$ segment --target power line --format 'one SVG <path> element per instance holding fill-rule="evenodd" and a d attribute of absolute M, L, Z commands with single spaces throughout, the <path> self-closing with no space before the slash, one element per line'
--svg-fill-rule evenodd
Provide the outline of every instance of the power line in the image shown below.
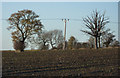
<path fill-rule="evenodd" d="M 63 20 L 61 19 L 39 19 L 42 20 Z"/>
<path fill-rule="evenodd" d="M 44 19 L 40 19 L 38 20 L 50 21 L 62 20 L 62 18 L 58 18 L 52 19 L 54 18 L 50 19 L 48 19 L 44 18 L 46 19 L 42 18 Z M 74 18 L 68 20 L 73 21 L 79 21 L 77 22 L 82 21 L 84 20 L 80 19 L 72 19 Z M 109 21 L 111 22 L 108 23 L 112 23 L 116 24 L 120 23 L 120 22 Z M 0 19 L 1 20 L 7 21 L 9 19 Z M 64 17 L 64 19 L 65 19 L 65 18 Z"/>

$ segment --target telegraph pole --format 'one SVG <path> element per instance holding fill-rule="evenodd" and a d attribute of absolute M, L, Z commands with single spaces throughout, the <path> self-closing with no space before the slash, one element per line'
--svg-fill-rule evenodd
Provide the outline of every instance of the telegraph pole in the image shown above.
<path fill-rule="evenodd" d="M 66 48 L 66 22 L 70 20 L 68 19 L 63 19 L 61 20 L 65 22 L 65 23 L 64 36 L 63 49 L 64 51 Z"/>

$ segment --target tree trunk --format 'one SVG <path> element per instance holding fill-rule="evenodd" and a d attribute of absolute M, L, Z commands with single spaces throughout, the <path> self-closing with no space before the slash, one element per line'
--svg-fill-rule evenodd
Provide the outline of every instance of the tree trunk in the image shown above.
<path fill-rule="evenodd" d="M 101 48 L 100 40 L 100 36 L 99 39 L 99 48 Z"/>
<path fill-rule="evenodd" d="M 106 47 L 110 46 L 109 45 L 109 43 L 106 43 Z"/>
<path fill-rule="evenodd" d="M 53 50 L 53 45 L 51 41 L 50 43 Z"/>
<path fill-rule="evenodd" d="M 22 41 L 22 47 L 21 52 L 24 52 L 25 44 L 24 43 L 26 42 Z"/>
<path fill-rule="evenodd" d="M 95 39 L 95 49 L 98 49 L 98 42 L 97 44 L 98 40 L 96 36 Z"/>
<path fill-rule="evenodd" d="M 43 40 L 43 45 L 42 49 L 45 50 L 46 48 L 45 42 Z"/>

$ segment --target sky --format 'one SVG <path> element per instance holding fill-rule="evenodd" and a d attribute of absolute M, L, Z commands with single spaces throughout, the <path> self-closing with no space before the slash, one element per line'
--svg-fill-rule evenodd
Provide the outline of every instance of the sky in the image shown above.
<path fill-rule="evenodd" d="M 5 20 L 9 18 L 11 14 L 16 12 L 20 10 L 27 9 L 29 9 L 33 11 L 41 17 L 38 18 L 43 19 L 41 21 L 45 28 L 45 30 L 52 30 L 57 29 L 64 30 L 64 22 L 61 20 L 59 19 L 63 19 L 65 18 L 70 19 L 67 23 L 67 34 L 66 36 L 67 40 L 71 37 L 69 36 L 73 36 L 80 42 L 84 42 L 88 41 L 89 37 L 89 35 L 87 35 L 80 31 L 86 29 L 82 21 L 82 18 L 85 18 L 86 16 L 90 16 L 92 11 L 97 9 L 99 11 L 102 13 L 105 11 L 106 13 L 106 17 L 109 17 L 110 23 L 106 25 L 106 28 L 110 28 L 112 32 L 113 30 L 115 35 L 116 35 L 116 39 L 118 39 L 118 3 L 116 2 L 2 2 L 2 50 L 12 50 L 13 48 L 13 46 L 11 36 L 11 32 L 6 29 L 9 25 L 9 23 Z M 45 19 L 57 19 L 55 20 L 44 20 Z M 78 20 L 73 20 L 75 19 L 80 19 Z"/>
<path fill-rule="evenodd" d="M 118 2 L 120 0 L 0 0 L 3 2 Z"/>

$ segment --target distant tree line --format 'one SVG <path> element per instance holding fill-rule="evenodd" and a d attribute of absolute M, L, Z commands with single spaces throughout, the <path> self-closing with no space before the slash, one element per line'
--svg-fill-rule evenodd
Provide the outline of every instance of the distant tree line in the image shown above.
<path fill-rule="evenodd" d="M 66 47 L 67 49 L 80 49 L 80 48 L 95 48 L 95 40 L 94 37 L 90 36 L 90 37 L 87 42 L 78 42 L 77 39 L 74 36 L 71 36 L 68 41 L 68 42 L 65 43 L 67 44 L 67 47 Z M 101 42 L 100 43 L 101 45 L 100 48 L 106 48 L 106 47 L 119 47 L 120 45 L 119 41 L 118 41 L 115 39 L 115 35 L 113 35 L 111 32 L 108 33 L 108 31 L 105 33 L 106 35 L 104 35 L 101 37 Z M 98 43 L 100 42 L 98 41 Z M 107 35 L 107 36 L 106 36 Z M 62 49 L 62 48 L 61 49 Z"/>
<path fill-rule="evenodd" d="M 44 26 L 41 22 L 38 15 L 34 12 L 31 10 L 22 10 L 12 14 L 11 15 L 8 19 L 8 21 L 10 25 L 8 28 L 9 31 L 10 29 L 12 33 L 11 34 L 12 36 L 13 46 L 15 50 L 24 51 L 24 49 L 28 46 L 33 45 L 32 48 L 36 48 L 41 50 L 56 49 L 62 49 L 63 45 L 63 34 L 62 30 L 54 29 L 56 30 L 47 31 L 43 30 Z M 110 29 L 107 29 L 106 31 L 105 26 L 108 22 L 109 24 L 109 18 L 107 18 L 105 17 L 105 13 L 102 14 L 96 10 L 95 12 L 94 10 L 90 18 L 88 15 L 86 18 L 83 18 L 84 25 L 87 27 L 87 30 L 81 30 L 81 31 L 90 35 L 90 40 L 89 38 L 88 42 L 78 42 L 78 40 L 73 36 L 72 35 L 68 41 L 66 41 L 66 49 L 71 49 L 88 48 L 93 48 L 97 49 L 103 47 L 115 46 L 119 46 L 120 42 L 115 39 L 115 35 L 112 35 L 114 34 L 110 32 Z"/>

